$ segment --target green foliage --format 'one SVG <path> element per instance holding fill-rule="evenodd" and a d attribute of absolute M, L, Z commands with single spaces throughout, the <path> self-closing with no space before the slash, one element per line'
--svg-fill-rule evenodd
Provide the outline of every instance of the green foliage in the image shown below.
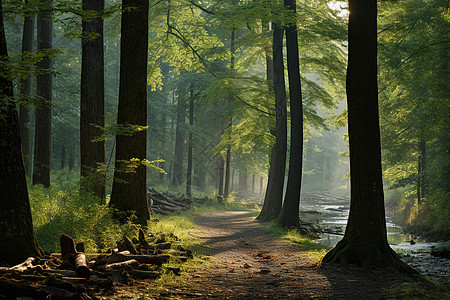
<path fill-rule="evenodd" d="M 420 228 L 429 232 L 448 232 L 448 219 L 440 216 L 448 216 L 448 209 L 450 198 L 448 182 L 450 182 L 448 146 L 450 105 L 448 60 L 449 50 L 448 30 L 450 27 L 448 5 L 447 1 L 422 1 L 418 6 L 416 1 L 384 1 L 380 6 L 379 63 L 380 77 L 380 124 L 381 128 L 384 174 L 391 188 L 401 188 L 405 192 L 401 199 L 397 199 L 399 211 L 410 209 L 402 214 L 406 217 L 401 221 L 415 225 L 416 230 Z M 418 185 L 422 191 L 418 200 L 416 192 Z M 434 224 L 433 219 L 438 221 L 439 226 Z M 420 148 L 424 145 L 425 152 Z"/>
<path fill-rule="evenodd" d="M 99 205 L 97 198 L 85 195 L 82 197 L 79 193 L 77 187 L 73 186 L 69 188 L 53 185 L 51 189 L 46 189 L 40 186 L 35 186 L 30 188 L 30 200 L 33 218 L 34 228 L 40 244 L 43 249 L 52 252 L 59 252 L 59 238 L 62 233 L 69 235 L 76 241 L 84 241 L 88 252 L 96 252 L 97 249 L 115 248 L 115 242 L 119 240 L 125 231 L 125 227 L 121 227 L 112 217 L 112 210 L 106 206 Z"/>

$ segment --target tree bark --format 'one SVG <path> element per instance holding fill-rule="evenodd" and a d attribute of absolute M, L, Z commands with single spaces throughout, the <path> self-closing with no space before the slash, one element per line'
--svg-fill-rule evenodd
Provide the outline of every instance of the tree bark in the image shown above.
<path fill-rule="evenodd" d="M 0 203 L 0 246 L 0 257 L 4 260 L 12 264 L 16 264 L 24 261 L 28 256 L 41 256 L 41 251 L 36 238 L 33 227 L 24 166 L 21 148 L 20 131 L 17 113 L 13 99 L 13 89 L 12 82 L 6 77 L 0 77 L 0 96 L 2 100 L 0 104 Z M 8 57 L 3 21 L 2 3 L 0 0 L 0 63 L 0 74 L 8 74 L 9 70 L 5 68 L 4 62 Z"/>
<path fill-rule="evenodd" d="M 183 174 L 184 152 L 184 148 L 185 140 L 182 128 L 185 122 L 186 114 L 186 105 L 184 97 L 180 96 L 178 98 L 177 110 L 177 114 L 175 134 L 175 158 L 173 174 L 172 185 L 176 187 L 180 186 L 183 182 Z"/>
<path fill-rule="evenodd" d="M 35 127 L 35 141 L 34 156 L 33 179 L 33 185 L 41 184 L 45 187 L 50 187 L 50 181 L 51 144 L 51 112 L 52 90 L 52 74 L 42 74 L 37 77 L 37 96 L 40 97 L 39 104 L 36 108 Z M 53 23 L 52 19 L 53 15 L 51 11 L 45 11 L 38 14 L 37 19 L 37 50 L 52 49 L 52 45 Z M 51 67 L 51 58 L 45 55 L 42 60 L 37 63 L 37 67 L 41 70 L 49 70 Z M 46 5 L 52 6 L 52 1 L 46 1 Z"/>
<path fill-rule="evenodd" d="M 262 210 L 256 220 L 265 221 L 271 221 L 276 219 L 281 211 L 285 174 L 286 161 L 287 139 L 287 118 L 286 97 L 284 73 L 283 52 L 283 29 L 274 22 L 273 33 L 273 89 L 275 93 L 276 125 L 276 131 L 275 136 L 276 140 L 271 152 L 270 166 L 265 196 Z M 267 62 L 268 69 L 267 76 L 269 84 L 272 80 L 269 70 L 270 61 Z"/>
<path fill-rule="evenodd" d="M 61 156 L 60 165 L 61 169 L 64 169 L 65 167 L 66 153 L 65 149 L 65 145 L 61 145 Z"/>
<path fill-rule="evenodd" d="M 230 185 L 231 157 L 231 142 L 228 146 L 226 153 L 225 165 L 225 169 L 224 198 L 227 199 L 231 192 Z M 231 36 L 231 40 L 230 49 L 231 53 L 230 62 L 230 72 L 232 73 L 234 72 L 235 56 L 235 50 L 236 30 L 232 28 Z M 228 125 L 229 130 L 231 130 L 233 120 L 232 113 L 230 113 Z M 231 104 L 233 101 L 233 95 L 230 91 L 229 96 L 229 103 Z"/>
<path fill-rule="evenodd" d="M 186 190 L 186 195 L 189 197 L 193 196 L 192 195 L 192 176 L 193 154 L 193 136 L 192 131 L 194 123 L 194 93 L 192 88 L 191 86 L 189 101 L 189 122 L 190 128 L 188 140 L 188 164 L 187 169 Z"/>
<path fill-rule="evenodd" d="M 126 8 L 131 8 L 122 12 L 121 42 L 119 98 L 117 123 L 121 125 L 126 123 L 141 126 L 147 126 L 147 74 L 148 42 L 148 16 L 149 2 L 145 0 L 123 0 L 122 4 Z M 110 205 L 121 212 L 134 211 L 137 223 L 146 225 L 149 215 L 146 182 L 146 167 L 140 163 L 146 158 L 146 130 L 141 130 L 131 135 L 117 135 L 116 142 L 115 170 Z M 137 159 L 137 165 L 131 173 L 125 171 L 131 159 Z M 122 221 L 126 220 L 122 217 L 116 215 Z"/>
<path fill-rule="evenodd" d="M 218 170 L 218 174 L 217 178 L 218 182 L 218 194 L 219 196 L 223 196 L 224 180 L 224 160 L 221 154 L 218 154 L 216 157 L 216 165 Z"/>
<path fill-rule="evenodd" d="M 21 103 L 19 113 L 19 119 L 21 138 L 22 148 L 24 159 L 25 169 L 27 176 L 31 178 L 32 165 L 31 133 L 30 112 L 27 106 Z M 34 35 L 34 27 L 35 20 L 34 16 L 25 14 L 23 30 L 22 51 L 23 54 L 33 51 Z M 21 102 L 30 101 L 32 82 L 32 76 L 27 76 L 26 78 L 22 78 L 20 82 L 20 86 Z M 32 69 L 27 66 L 27 73 Z M 27 5 L 27 0 L 25 2 Z"/>
<path fill-rule="evenodd" d="M 104 164 L 105 160 L 105 151 L 104 140 L 92 141 L 101 136 L 104 125 L 104 67 L 103 32 L 103 20 L 99 15 L 91 19 L 86 19 L 82 21 L 82 59 L 81 78 L 80 143 L 80 153 L 81 177 L 87 177 L 82 183 L 82 189 L 93 194 L 103 202 L 105 195 L 105 174 L 97 171 L 98 164 Z M 104 0 L 82 0 L 82 7 L 84 12 L 93 11 L 100 14 L 104 7 Z"/>
<path fill-rule="evenodd" d="M 328 263 L 353 264 L 360 266 L 376 266 L 386 268 L 392 268 L 404 271 L 412 271 L 409 267 L 400 261 L 395 253 L 390 247 L 387 241 L 382 178 L 377 83 L 377 7 L 376 0 L 361 1 L 357 0 L 349 0 L 349 7 L 350 13 L 348 29 L 348 62 L 346 86 L 348 107 L 348 122 L 350 153 L 351 201 L 348 222 L 343 239 L 324 257 L 323 262 Z"/>
<path fill-rule="evenodd" d="M 290 155 L 288 177 L 287 187 L 282 209 L 278 218 L 277 222 L 283 226 L 300 228 L 299 213 L 299 208 L 301 188 L 302 170 L 303 142 L 303 123 L 302 100 L 299 61 L 297 29 L 296 23 L 291 23 L 286 28 L 287 59 L 290 103 L 291 125 L 291 132 Z M 294 13 L 296 12 L 296 0 L 284 0 L 284 7 Z"/>

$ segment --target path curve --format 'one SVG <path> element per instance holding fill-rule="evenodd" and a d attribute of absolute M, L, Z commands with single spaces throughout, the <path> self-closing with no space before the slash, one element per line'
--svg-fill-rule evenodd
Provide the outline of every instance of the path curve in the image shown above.
<path fill-rule="evenodd" d="M 166 290 L 166 296 L 175 296 L 182 299 L 309 299 L 382 299 L 386 296 L 383 292 L 383 288 L 387 288 L 399 278 L 378 270 L 345 269 L 345 273 L 334 267 L 320 268 L 294 245 L 281 241 L 271 239 L 270 235 L 245 211 L 222 211 L 202 214 L 196 217 L 195 222 L 202 228 L 194 234 L 204 240 L 210 247 L 207 252 L 215 259 L 212 266 L 192 276 L 186 287 L 174 290 Z"/>

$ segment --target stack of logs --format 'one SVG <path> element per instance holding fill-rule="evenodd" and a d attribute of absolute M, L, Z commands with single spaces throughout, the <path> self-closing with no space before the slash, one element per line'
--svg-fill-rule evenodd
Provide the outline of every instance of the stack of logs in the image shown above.
<path fill-rule="evenodd" d="M 148 199 L 149 205 L 150 210 L 154 213 L 165 215 L 175 212 L 185 211 L 191 208 L 194 202 L 189 198 L 183 195 L 179 197 L 171 196 L 166 193 L 160 193 L 153 189 L 148 189 L 147 195 Z"/>
<path fill-rule="evenodd" d="M 133 243 L 128 237 L 124 236 L 122 240 L 117 243 L 118 248 L 101 253 L 94 258 L 88 261 L 85 256 L 83 243 L 75 244 L 72 238 L 64 234 L 60 236 L 61 253 L 48 254 L 42 257 L 31 257 L 22 263 L 10 268 L 0 268 L 0 299 L 15 299 L 21 297 L 30 297 L 34 299 L 98 299 L 95 295 L 110 295 L 114 293 L 117 285 L 129 285 L 157 278 L 164 271 L 179 274 L 180 269 L 172 267 L 162 267 L 163 263 L 167 263 L 170 257 L 176 257 L 177 260 L 185 261 L 193 256 L 189 251 L 184 250 L 181 246 L 166 241 L 165 237 L 171 235 L 173 239 L 178 240 L 173 234 L 160 234 L 156 237 L 150 234 L 155 243 L 151 245 L 147 242 L 143 231 L 139 229 L 139 239 Z"/>

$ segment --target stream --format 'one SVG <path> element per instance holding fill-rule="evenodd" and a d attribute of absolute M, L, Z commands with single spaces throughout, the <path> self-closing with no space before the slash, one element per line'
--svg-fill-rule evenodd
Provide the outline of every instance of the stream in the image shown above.
<path fill-rule="evenodd" d="M 388 240 L 391 247 L 397 252 L 401 259 L 424 275 L 431 279 L 446 283 L 450 288 L 450 260 L 443 258 L 431 256 L 430 252 L 433 248 L 446 246 L 450 246 L 450 241 L 444 242 L 430 242 L 403 231 L 401 227 L 395 224 L 387 217 L 386 221 Z M 300 217 L 303 222 L 312 223 L 328 233 L 321 234 L 317 242 L 332 247 L 334 247 L 343 235 L 347 221 L 350 202 L 348 197 L 329 192 L 319 192 L 302 193 L 300 212 Z"/>

